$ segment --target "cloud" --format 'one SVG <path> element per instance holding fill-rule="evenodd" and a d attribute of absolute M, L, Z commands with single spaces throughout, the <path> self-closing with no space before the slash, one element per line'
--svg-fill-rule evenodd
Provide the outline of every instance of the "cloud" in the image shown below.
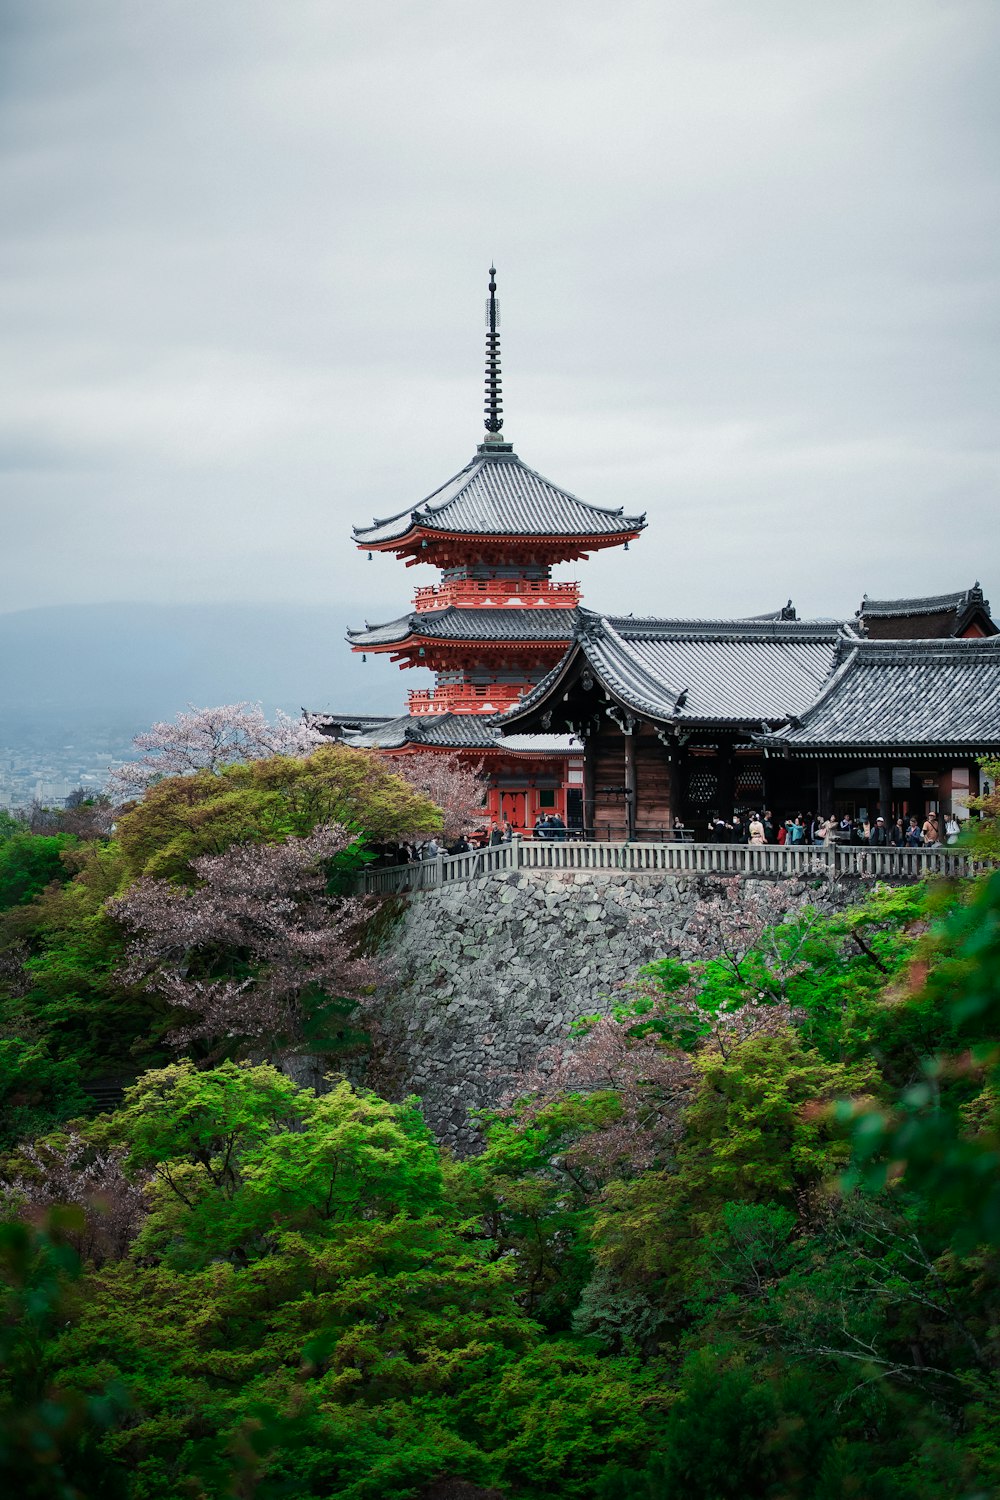
<path fill-rule="evenodd" d="M 415 578 L 389 559 L 358 569 L 349 526 L 417 501 L 469 459 L 479 435 L 485 265 L 495 255 L 500 271 L 507 427 L 526 461 L 595 502 L 648 510 L 650 527 L 638 546 L 579 568 L 589 602 L 610 608 L 702 614 L 768 607 L 793 593 L 802 609 L 841 613 L 868 591 L 936 591 L 1000 573 L 996 501 L 997 10 L 986 0 L 800 6 L 788 0 L 511 4 L 489 11 L 452 0 L 350 7 L 290 0 L 275 8 L 178 0 L 168 6 L 28 0 L 6 6 L 0 176 L 7 226 L 0 253 L 5 382 L 0 423 L 5 607 L 134 599 L 175 603 L 240 599 L 353 605 L 383 593 L 385 618 L 405 608 Z"/>

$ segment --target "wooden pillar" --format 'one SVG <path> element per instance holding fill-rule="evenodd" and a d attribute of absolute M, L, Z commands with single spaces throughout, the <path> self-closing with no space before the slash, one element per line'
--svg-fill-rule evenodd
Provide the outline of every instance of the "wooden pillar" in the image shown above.
<path fill-rule="evenodd" d="M 827 761 L 819 761 L 817 768 L 817 800 L 819 805 L 816 810 L 816 816 L 826 818 L 833 810 L 833 777 L 831 764 Z"/>
<path fill-rule="evenodd" d="M 735 756 L 735 742 L 720 741 L 718 752 L 718 772 L 717 795 L 719 805 L 718 815 L 727 821 L 731 820 L 734 812 Z"/>
<path fill-rule="evenodd" d="M 636 773 L 635 732 L 634 728 L 624 733 L 624 780 L 625 790 L 626 836 L 628 840 L 632 840 L 635 834 L 636 814 Z"/>
<path fill-rule="evenodd" d="M 669 836 L 675 822 L 679 821 L 679 811 L 677 797 L 676 753 L 665 748 L 665 781 L 666 791 L 664 815 L 666 836 Z"/>
<path fill-rule="evenodd" d="M 879 785 L 879 815 L 884 818 L 887 829 L 892 826 L 892 767 L 891 763 L 880 762 L 878 767 Z"/>
<path fill-rule="evenodd" d="M 585 831 L 593 836 L 595 824 L 595 782 L 596 736 L 588 734 L 584 741 L 584 776 L 583 799 L 583 818 Z"/>

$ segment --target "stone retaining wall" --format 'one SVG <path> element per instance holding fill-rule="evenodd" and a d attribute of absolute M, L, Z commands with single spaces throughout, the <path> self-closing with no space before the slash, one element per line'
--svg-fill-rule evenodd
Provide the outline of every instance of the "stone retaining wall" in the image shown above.
<path fill-rule="evenodd" d="M 635 977 L 641 965 L 659 956 L 708 957 L 711 903 L 723 899 L 746 911 L 763 902 L 774 921 L 808 903 L 826 911 L 841 908 L 857 895 L 857 883 L 811 878 L 776 881 L 743 876 L 727 881 L 692 874 L 522 871 L 412 895 L 386 949 L 397 971 L 393 985 L 380 999 L 381 1054 L 390 1060 L 388 1072 L 374 1067 L 370 1084 L 391 1097 L 420 1094 L 430 1126 L 444 1142 L 465 1150 L 476 1138 L 468 1123 L 468 1110 L 497 1103 L 551 1047 L 564 1043 L 573 1020 L 609 1008 L 609 997 Z"/>

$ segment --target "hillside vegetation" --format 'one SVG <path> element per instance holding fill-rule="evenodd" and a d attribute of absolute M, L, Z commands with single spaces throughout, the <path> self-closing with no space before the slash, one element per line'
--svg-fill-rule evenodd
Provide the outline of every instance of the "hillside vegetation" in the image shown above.
<path fill-rule="evenodd" d="M 416 782 L 339 746 L 164 778 L 114 817 L 53 818 L 33 833 L 9 818 L 0 826 L 0 1146 L 2 1150 L 0 1468 L 11 1496 L 377 1500 L 565 1497 L 569 1500 L 972 1500 L 1000 1493 L 997 1267 L 1000 1244 L 1000 874 L 954 887 L 875 889 L 846 913 L 724 933 L 699 964 L 663 958 L 579 1029 L 560 1064 L 479 1122 L 482 1150 L 460 1161 L 441 1152 L 413 1099 L 392 1103 L 348 1082 L 341 1069 L 379 1034 L 375 995 L 390 914 L 351 894 L 368 843 L 433 832 L 442 816 Z M 330 1088 L 320 1094 L 292 1082 L 285 1060 L 302 1050 L 326 1051 Z M 122 1105 L 100 1115 L 88 1090 L 104 1074 L 125 1080 Z M 995 849 L 997 808 L 987 804 L 979 838 Z"/>

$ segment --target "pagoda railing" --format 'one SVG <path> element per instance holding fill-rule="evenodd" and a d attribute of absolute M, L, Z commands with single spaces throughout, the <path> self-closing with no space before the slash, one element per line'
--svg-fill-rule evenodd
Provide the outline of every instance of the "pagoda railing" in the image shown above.
<path fill-rule="evenodd" d="M 454 579 L 438 585 L 417 588 L 413 600 L 416 611 L 438 610 L 451 606 L 456 608 L 503 607 L 572 608 L 579 604 L 580 588 L 578 582 L 555 582 L 548 580 L 505 579 Z"/>
<path fill-rule="evenodd" d="M 453 684 L 427 690 L 411 690 L 408 695 L 409 713 L 414 716 L 450 713 L 463 714 L 489 714 L 498 713 L 516 704 L 521 693 L 528 690 L 528 684 L 509 684 L 476 686 L 469 684 Z"/>
<path fill-rule="evenodd" d="M 876 848 L 849 845 L 805 846 L 699 844 L 679 841 L 663 843 L 616 843 L 513 839 L 512 843 L 390 867 L 368 869 L 362 877 L 366 893 L 387 894 L 431 889 L 450 884 L 531 869 L 563 871 L 624 871 L 638 874 L 658 871 L 723 876 L 746 874 L 783 878 L 811 875 L 830 878 L 846 876 L 893 881 L 914 881 L 929 877 L 965 878 L 985 867 L 957 848 Z"/>

